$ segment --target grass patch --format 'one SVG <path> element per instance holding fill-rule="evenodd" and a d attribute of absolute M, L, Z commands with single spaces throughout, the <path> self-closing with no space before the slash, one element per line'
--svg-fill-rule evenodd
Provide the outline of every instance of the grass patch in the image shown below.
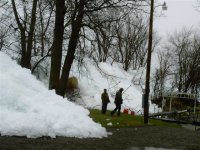
<path fill-rule="evenodd" d="M 128 114 L 124 114 L 122 112 L 120 117 L 116 116 L 116 114 L 113 116 L 110 115 L 111 111 L 107 111 L 107 113 L 105 114 L 101 114 L 101 110 L 94 109 L 90 109 L 90 116 L 95 122 L 100 123 L 103 127 L 110 128 L 116 128 L 131 127 L 135 127 L 144 126 L 145 124 L 143 122 L 143 116 L 135 116 Z M 150 119 L 149 120 L 149 124 L 152 125 L 158 126 L 175 127 L 182 127 L 179 125 L 174 123 L 170 123 L 158 120 Z"/>

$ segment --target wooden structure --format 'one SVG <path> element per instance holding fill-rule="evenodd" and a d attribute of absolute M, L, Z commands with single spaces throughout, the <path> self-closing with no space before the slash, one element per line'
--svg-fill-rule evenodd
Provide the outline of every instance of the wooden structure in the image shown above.
<path fill-rule="evenodd" d="M 151 118 L 158 119 L 166 121 L 174 122 L 179 123 L 184 123 L 191 124 L 195 125 L 195 130 L 196 128 L 196 126 L 200 126 L 200 109 L 197 109 L 197 107 L 200 103 L 200 97 L 196 94 L 183 93 L 177 92 L 173 92 L 175 93 L 166 93 L 162 95 L 157 95 L 153 97 L 152 98 L 152 102 L 159 105 L 162 109 L 162 112 L 158 113 L 149 114 L 150 119 Z M 173 106 L 178 102 L 180 102 L 179 105 L 180 105 L 184 104 L 184 108 L 186 109 L 181 109 L 181 107 L 180 106 L 178 110 L 176 107 Z M 176 103 L 172 103 L 175 101 L 176 101 Z M 168 104 L 168 107 L 165 106 Z M 167 108 L 169 109 L 167 111 L 166 107 Z"/>
<path fill-rule="evenodd" d="M 173 109 L 173 104 L 176 105 L 176 104 L 172 102 L 174 101 L 175 103 L 175 100 L 178 106 L 178 104 L 180 105 L 189 106 L 191 107 L 192 105 L 193 109 L 194 113 L 195 113 L 197 105 L 200 103 L 200 99 L 199 95 L 195 94 L 183 93 L 177 92 L 175 92 L 171 93 L 166 93 L 162 95 L 156 95 L 151 98 L 153 103 L 157 104 L 158 106 L 162 108 L 162 111 L 168 111 L 170 112 L 173 111 L 177 111 L 177 110 L 179 111 L 184 110 L 188 108 L 181 109 L 181 108 L 178 110 L 175 106 L 175 109 Z M 169 109 L 167 110 L 166 109 L 166 107 L 167 103 L 169 106 L 167 108 Z M 176 101 L 179 100 L 179 102 Z"/>

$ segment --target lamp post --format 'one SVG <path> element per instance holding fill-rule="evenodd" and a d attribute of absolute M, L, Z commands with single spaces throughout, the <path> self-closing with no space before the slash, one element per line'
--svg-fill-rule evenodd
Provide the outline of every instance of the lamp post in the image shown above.
<path fill-rule="evenodd" d="M 151 62 L 152 45 L 153 37 L 153 22 L 154 6 L 154 0 L 151 0 L 150 14 L 149 29 L 148 47 L 147 58 L 146 76 L 145 88 L 144 99 L 144 124 L 148 124 L 149 107 L 149 100 L 150 84 L 150 78 Z M 163 5 L 162 4 L 162 9 L 164 10 L 168 9 L 167 8 L 165 1 Z"/>

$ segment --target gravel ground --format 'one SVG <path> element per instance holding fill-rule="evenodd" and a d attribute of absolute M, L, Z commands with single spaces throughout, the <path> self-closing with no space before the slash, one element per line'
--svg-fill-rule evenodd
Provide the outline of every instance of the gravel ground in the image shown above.
<path fill-rule="evenodd" d="M 200 150 L 200 131 L 194 131 L 182 128 L 156 127 L 158 126 L 143 126 L 145 127 L 131 128 L 109 129 L 106 130 L 113 133 L 106 138 L 99 139 L 97 138 L 92 138 L 82 139 L 74 138 L 58 137 L 54 139 L 48 138 L 49 137 L 44 137 L 36 139 L 28 139 L 25 137 L 14 137 L 0 136 L 0 150 L 121 150 L 119 149 L 126 150 L 133 150 L 135 149 L 144 150 L 144 147 L 154 147 L 155 149 L 159 148 L 172 149 L 197 150 Z"/>

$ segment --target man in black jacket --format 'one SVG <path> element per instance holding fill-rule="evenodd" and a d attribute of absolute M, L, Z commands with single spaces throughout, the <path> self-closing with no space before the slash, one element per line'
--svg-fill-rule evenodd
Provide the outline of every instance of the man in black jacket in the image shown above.
<path fill-rule="evenodd" d="M 101 96 L 102 102 L 102 114 L 105 114 L 107 110 L 107 104 L 110 102 L 109 97 L 107 91 L 107 89 L 104 89 L 104 91 Z"/>
<path fill-rule="evenodd" d="M 116 108 L 111 112 L 111 116 L 113 116 L 116 111 L 118 111 L 117 115 L 120 116 L 121 107 L 122 101 L 123 103 L 122 94 L 123 88 L 120 88 L 118 92 L 116 94 L 115 99 L 114 103 L 115 101 Z"/>

